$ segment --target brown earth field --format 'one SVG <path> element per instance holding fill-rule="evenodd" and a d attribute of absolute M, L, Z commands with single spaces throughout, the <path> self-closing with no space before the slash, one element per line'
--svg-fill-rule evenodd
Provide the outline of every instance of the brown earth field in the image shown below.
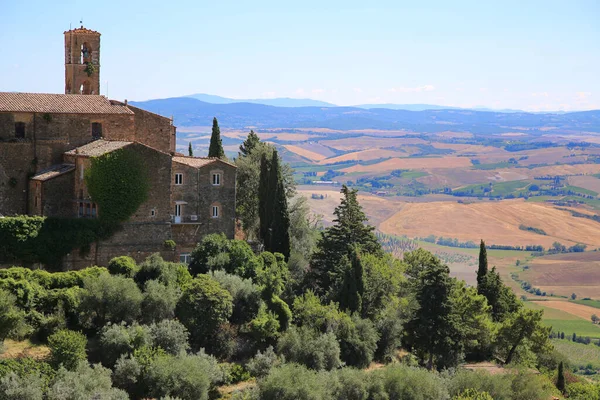
<path fill-rule="evenodd" d="M 581 299 L 582 297 L 600 298 L 600 252 L 592 251 L 581 253 L 571 253 L 552 255 L 536 258 L 528 263 L 529 268 L 519 273 L 519 277 L 544 291 L 558 295 L 568 296 L 575 292 Z"/>
<path fill-rule="evenodd" d="M 325 159 L 320 161 L 319 164 L 324 165 L 340 162 L 349 161 L 367 161 L 374 160 L 382 158 L 395 157 L 401 157 L 406 156 L 409 154 L 403 151 L 383 149 L 370 149 L 354 152 L 353 152 L 338 156 Z"/>
<path fill-rule="evenodd" d="M 320 143 L 342 151 L 361 151 L 366 149 L 379 148 L 398 148 L 405 145 L 424 144 L 428 143 L 427 141 L 419 138 L 404 138 L 400 137 L 396 138 L 384 138 L 368 136 L 360 136 L 362 137 L 357 137 L 329 140 L 321 140 Z"/>
<path fill-rule="evenodd" d="M 578 243 L 584 243 L 591 247 L 600 247 L 600 224 L 592 220 L 574 217 L 567 211 L 558 209 L 550 205 L 541 203 L 528 203 L 519 199 L 494 202 L 483 202 L 468 204 L 462 204 L 455 202 L 421 203 L 408 203 L 398 204 L 398 211 L 391 217 L 380 224 L 379 228 L 382 232 L 392 234 L 404 234 L 410 237 L 423 237 L 433 234 L 437 236 L 456 238 L 462 241 L 478 241 L 483 238 L 489 244 L 522 246 L 527 245 L 541 245 L 548 249 L 556 240 L 568 246 Z M 544 230 L 547 236 L 519 229 L 520 224 Z"/>
<path fill-rule="evenodd" d="M 589 321 L 593 314 L 598 314 L 598 309 L 593 307 L 566 301 L 554 300 L 548 301 L 533 301 L 533 303 L 539 304 L 546 307 L 553 308 L 558 310 L 567 312 Z"/>
<path fill-rule="evenodd" d="M 568 181 L 570 185 L 576 186 L 590 190 L 600 193 L 600 179 L 596 177 L 589 175 L 585 175 L 583 176 L 575 176 L 569 177 Z"/>
<path fill-rule="evenodd" d="M 471 161 L 465 157 L 460 157 L 447 156 L 443 157 L 419 158 L 395 158 L 370 165 L 357 165 L 342 169 L 340 171 L 348 173 L 357 172 L 381 172 L 390 171 L 398 169 L 417 169 L 440 168 L 448 168 L 467 167 L 471 166 Z"/>
<path fill-rule="evenodd" d="M 320 161 L 326 158 L 326 155 L 321 154 L 317 152 L 306 149 L 303 148 L 295 145 L 284 145 L 285 148 L 290 151 L 313 161 Z"/>

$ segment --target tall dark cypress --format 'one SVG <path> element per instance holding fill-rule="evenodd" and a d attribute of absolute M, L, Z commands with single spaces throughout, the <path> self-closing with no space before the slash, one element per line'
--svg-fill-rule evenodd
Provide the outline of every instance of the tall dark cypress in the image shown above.
<path fill-rule="evenodd" d="M 562 393 L 564 393 L 566 388 L 563 363 L 562 360 L 559 364 L 558 369 L 558 373 L 556 386 L 558 390 Z"/>
<path fill-rule="evenodd" d="M 477 273 L 477 281 L 478 287 L 481 286 L 486 274 L 488 273 L 488 266 L 487 253 L 485 243 L 482 239 L 480 243 L 479 261 L 479 265 Z"/>
<path fill-rule="evenodd" d="M 273 253 L 278 252 L 284 255 L 286 260 L 290 257 L 290 236 L 289 234 L 290 220 L 287 203 L 287 199 L 280 169 L 278 153 L 274 149 L 271 161 L 269 179 L 269 187 L 275 189 L 271 191 L 273 202 L 271 225 L 270 228 L 269 248 L 265 247 Z"/>
<path fill-rule="evenodd" d="M 270 163 L 265 154 L 261 156 L 259 187 L 258 193 L 259 201 L 259 220 L 260 218 L 259 230 L 260 238 L 265 246 L 265 248 L 270 248 L 270 238 L 269 231 L 271 227 L 271 221 L 273 214 L 272 206 L 273 202 L 273 194 L 270 185 Z"/>
<path fill-rule="evenodd" d="M 220 130 L 216 116 L 213 120 L 212 132 L 209 149 L 208 157 L 225 158 L 225 154 L 223 149 L 222 142 L 220 135 Z"/>
<path fill-rule="evenodd" d="M 192 157 L 194 156 L 193 151 L 192 145 L 190 141 L 189 143 L 188 150 L 188 154 L 191 158 Z"/>
<path fill-rule="evenodd" d="M 346 269 L 344 280 L 339 296 L 339 304 L 342 309 L 352 312 L 361 312 L 362 304 L 362 298 L 364 294 L 364 270 L 360 255 L 360 250 L 355 246 L 349 256 L 350 257 L 349 261 L 345 267 Z"/>

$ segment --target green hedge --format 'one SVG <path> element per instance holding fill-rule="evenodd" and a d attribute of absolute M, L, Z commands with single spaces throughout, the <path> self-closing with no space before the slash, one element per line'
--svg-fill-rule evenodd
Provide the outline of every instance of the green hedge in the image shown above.
<path fill-rule="evenodd" d="M 107 239 L 118 229 L 118 225 L 101 220 L 91 219 L 51 218 L 35 216 L 0 217 L 0 263 L 13 263 L 17 262 L 25 264 L 40 262 L 51 268 L 59 267 L 64 256 L 75 250 L 83 254 L 89 251 L 91 244 L 99 240 Z"/>

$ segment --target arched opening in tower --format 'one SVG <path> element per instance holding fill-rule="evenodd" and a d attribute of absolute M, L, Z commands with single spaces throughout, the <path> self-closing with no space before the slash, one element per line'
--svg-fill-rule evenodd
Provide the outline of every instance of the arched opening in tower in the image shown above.
<path fill-rule="evenodd" d="M 91 91 L 91 86 L 90 82 L 86 80 L 80 86 L 79 93 L 82 94 L 92 94 Z"/>
<path fill-rule="evenodd" d="M 80 63 L 83 64 L 90 62 L 92 62 L 92 49 L 90 45 L 86 42 L 84 42 L 81 46 L 81 53 Z"/>

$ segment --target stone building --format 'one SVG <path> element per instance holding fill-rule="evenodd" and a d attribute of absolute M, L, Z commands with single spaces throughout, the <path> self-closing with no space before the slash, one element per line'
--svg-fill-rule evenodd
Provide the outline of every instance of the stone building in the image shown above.
<path fill-rule="evenodd" d="M 67 218 L 98 218 L 102 213 L 87 192 L 84 176 L 93 158 L 127 147 L 142 156 L 149 176 L 150 193 L 147 199 L 117 233 L 108 240 L 96 244 L 85 258 L 76 254 L 69 255 L 64 261 L 65 267 L 76 268 L 92 264 L 105 265 L 113 256 L 130 255 L 138 261 L 157 251 L 169 260 L 186 260 L 196 243 L 206 234 L 222 232 L 233 239 L 235 227 L 235 191 L 236 169 L 234 165 L 220 159 L 187 157 L 175 152 L 176 130 L 171 119 L 99 95 L 99 64 L 100 34 L 82 27 L 65 32 L 65 94 L 17 93 L 0 92 L 0 215 L 8 216 L 25 214 Z M 174 240 L 177 245 L 174 252 L 164 246 L 165 240 Z M 87 63 L 94 64 L 93 72 L 86 71 Z"/>

